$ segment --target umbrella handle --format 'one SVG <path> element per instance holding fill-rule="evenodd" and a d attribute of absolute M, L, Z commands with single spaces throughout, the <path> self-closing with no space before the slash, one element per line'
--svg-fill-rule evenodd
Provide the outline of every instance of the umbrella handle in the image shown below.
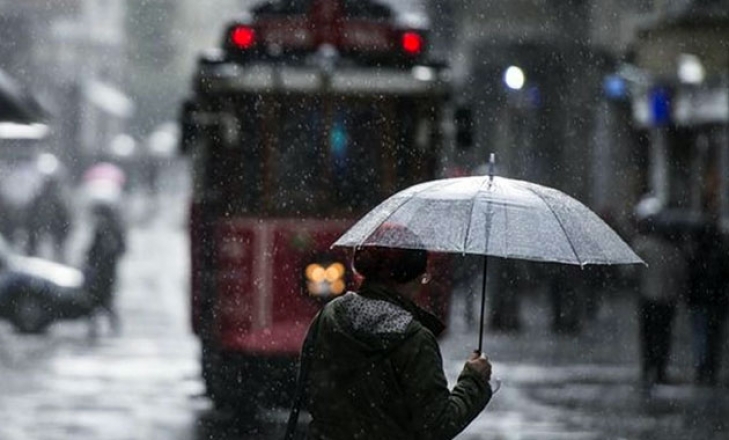
<path fill-rule="evenodd" d="M 483 267 L 482 286 L 481 303 L 480 312 L 479 329 L 479 333 L 478 348 L 474 351 L 479 355 L 482 353 L 483 343 L 484 323 L 485 305 L 486 279 L 487 281 L 487 269 L 488 257 L 484 254 L 483 260 L 484 260 Z"/>

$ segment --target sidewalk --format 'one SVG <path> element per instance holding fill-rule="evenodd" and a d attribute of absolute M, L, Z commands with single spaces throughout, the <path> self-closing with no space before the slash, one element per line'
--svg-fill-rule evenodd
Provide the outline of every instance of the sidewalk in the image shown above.
<path fill-rule="evenodd" d="M 729 393 L 728 381 L 729 344 L 725 344 L 721 385 L 715 389 L 696 387 L 691 382 L 692 377 L 689 324 L 685 309 L 679 310 L 674 331 L 674 343 L 669 377 L 674 384 L 658 386 L 647 392 L 639 386 L 638 326 L 635 302 L 626 294 L 615 294 L 604 301 L 596 320 L 587 323 L 580 335 L 553 335 L 549 329 L 550 310 L 545 298 L 536 293 L 521 300 L 522 330 L 518 333 L 485 333 L 483 350 L 493 362 L 495 376 L 503 380 L 503 385 L 486 410 L 459 438 L 466 440 L 487 439 L 649 439 L 683 438 L 688 439 L 725 439 L 729 434 Z M 478 337 L 477 323 L 473 328 L 466 328 L 461 314 L 463 309 L 462 296 L 456 296 L 449 331 L 441 343 L 449 380 L 455 380 L 464 360 L 477 345 Z"/>

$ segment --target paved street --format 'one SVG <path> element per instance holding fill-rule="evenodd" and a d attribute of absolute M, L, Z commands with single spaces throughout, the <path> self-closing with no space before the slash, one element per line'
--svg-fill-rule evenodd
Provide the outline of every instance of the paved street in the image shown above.
<path fill-rule="evenodd" d="M 185 278 L 186 246 L 180 223 L 173 225 L 168 222 L 132 229 L 129 238 L 129 253 L 122 262 L 118 300 L 123 322 L 123 334 L 119 337 L 103 336 L 93 341 L 88 339 L 85 321 L 55 324 L 45 336 L 18 336 L 4 323 L 0 329 L 3 379 L 0 389 L 0 438 L 5 440 L 26 439 L 135 439 L 192 438 L 197 410 L 206 406 L 205 400 L 192 398 L 201 392 L 196 361 L 197 345 L 189 333 L 187 323 Z"/>
<path fill-rule="evenodd" d="M 284 409 L 263 414 L 262 421 L 235 422 L 227 415 L 214 412 L 202 393 L 197 360 L 199 346 L 189 332 L 187 305 L 187 243 L 184 230 L 184 204 L 175 199 L 152 220 L 138 224 L 130 231 L 130 250 L 123 262 L 118 300 L 124 324 L 122 335 L 89 340 L 85 322 L 60 323 L 43 336 L 20 336 L 5 323 L 0 323 L 0 440 L 52 440 L 73 438 L 77 440 L 202 440 L 265 439 L 279 438 L 286 413 Z M 484 347 L 494 364 L 495 375 L 503 379 L 503 387 L 483 414 L 460 438 L 467 440 L 512 439 L 724 439 L 729 431 L 724 415 L 729 413 L 729 394 L 726 387 L 715 390 L 696 388 L 688 382 L 691 375 L 685 312 L 678 317 L 677 346 L 671 374 L 679 383 L 657 388 L 648 396 L 637 387 L 637 333 L 632 301 L 624 295 L 614 295 L 604 302 L 599 315 L 579 336 L 554 336 L 548 331 L 549 315 L 544 297 L 536 292 L 522 301 L 523 330 L 517 334 L 487 334 Z M 451 328 L 442 342 L 448 377 L 454 379 L 477 340 L 475 329 L 467 329 L 461 316 L 462 304 L 459 296 L 454 304 Z M 725 350 L 724 384 L 729 379 Z"/>
<path fill-rule="evenodd" d="M 624 293 L 615 293 L 604 302 L 596 320 L 589 323 L 579 336 L 553 335 L 549 330 L 549 308 L 544 296 L 535 295 L 522 301 L 522 331 L 517 334 L 488 334 L 485 340 L 485 351 L 494 363 L 494 375 L 503 379 L 503 386 L 485 411 L 463 434 L 462 439 L 663 439 L 667 438 L 724 439 L 728 434 L 729 394 L 727 390 L 729 344 L 725 343 L 723 378 L 723 386 L 715 389 L 697 387 L 691 384 L 692 375 L 688 320 L 685 310 L 681 310 L 677 319 L 675 343 L 669 374 L 674 384 L 655 387 L 650 393 L 644 392 L 639 385 L 637 326 L 634 302 Z M 466 328 L 462 320 L 456 319 L 443 343 L 445 357 L 451 360 L 451 377 L 455 377 L 460 366 L 452 361 L 459 355 L 466 356 L 463 346 L 471 348 L 477 344 L 477 332 Z M 460 303 L 456 303 L 454 313 L 458 315 Z"/>

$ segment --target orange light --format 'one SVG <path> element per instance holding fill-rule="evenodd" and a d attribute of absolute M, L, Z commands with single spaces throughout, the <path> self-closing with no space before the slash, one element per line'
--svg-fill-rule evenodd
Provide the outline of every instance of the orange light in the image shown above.
<path fill-rule="evenodd" d="M 422 35 L 413 31 L 409 31 L 402 34 L 401 40 L 401 44 L 402 48 L 407 54 L 411 55 L 415 55 L 419 54 L 423 51 L 424 45 L 424 39 Z"/>
<path fill-rule="evenodd" d="M 332 283 L 340 279 L 344 276 L 345 270 L 344 265 L 340 263 L 334 263 L 326 268 L 326 272 L 325 274 L 326 280 Z"/>
<path fill-rule="evenodd" d="M 248 26 L 236 26 L 232 31 L 230 35 L 231 41 L 235 46 L 241 49 L 249 49 L 254 46 L 256 41 L 256 37 L 255 30 Z"/>
<path fill-rule="evenodd" d="M 326 277 L 326 271 L 321 265 L 317 264 L 311 264 L 306 267 L 305 274 L 308 279 L 316 283 L 320 283 L 324 281 Z"/>
<path fill-rule="evenodd" d="M 318 263 L 312 263 L 306 266 L 304 273 L 306 280 L 306 287 L 310 296 L 318 298 L 327 298 L 340 295 L 346 291 L 346 268 L 344 264 L 340 262 L 334 262 L 325 267 Z"/>
<path fill-rule="evenodd" d="M 346 287 L 344 281 L 341 279 L 334 281 L 331 286 L 331 290 L 332 294 L 337 295 L 339 295 L 343 293 Z"/>

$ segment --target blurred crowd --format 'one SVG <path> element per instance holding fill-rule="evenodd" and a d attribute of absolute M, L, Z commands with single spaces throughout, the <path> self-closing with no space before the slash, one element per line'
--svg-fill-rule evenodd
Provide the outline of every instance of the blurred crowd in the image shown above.
<path fill-rule="evenodd" d="M 71 187 L 60 163 L 52 154 L 38 154 L 30 150 L 18 150 L 11 157 L 5 156 L 0 164 L 2 168 L 0 191 L 0 231 L 7 241 L 16 248 L 30 255 L 38 255 L 42 252 L 46 256 L 58 261 L 65 261 L 65 245 L 71 231 L 73 209 Z"/>
<path fill-rule="evenodd" d="M 578 335 L 595 321 L 601 312 L 601 303 L 609 296 L 618 292 L 629 295 L 635 300 L 639 332 L 637 336 L 640 349 L 640 382 L 646 390 L 656 385 L 674 383 L 683 379 L 669 376 L 672 359 L 672 346 L 677 336 L 674 329 L 679 307 L 684 307 L 689 318 L 693 373 L 692 382 L 700 386 L 719 386 L 722 382 L 722 361 L 729 305 L 729 246 L 716 220 L 704 215 L 690 216 L 667 209 L 648 197 L 635 210 L 633 232 L 620 231 L 644 260 L 647 266 L 577 266 L 538 263 L 496 258 L 489 258 L 488 291 L 486 320 L 489 330 L 497 332 L 519 332 L 523 326 L 520 303 L 536 293 L 545 295 L 551 331 L 556 335 Z M 465 294 L 464 322 L 468 325 L 475 325 L 477 321 L 483 261 L 481 257 L 465 257 L 454 265 L 457 282 L 456 292 Z"/>
<path fill-rule="evenodd" d="M 76 267 L 82 271 L 85 280 L 83 286 L 84 304 L 88 304 L 89 332 L 92 337 L 97 333 L 98 316 L 104 314 L 108 316 L 111 330 L 117 334 L 120 330 L 120 322 L 113 302 L 119 260 L 126 250 L 125 197 L 126 173 L 116 164 L 102 161 L 91 164 L 75 182 L 63 165 L 51 154 L 30 149 L 12 150 L 13 155 L 5 154 L 0 162 L 0 232 L 4 241 L 19 254 Z"/>

